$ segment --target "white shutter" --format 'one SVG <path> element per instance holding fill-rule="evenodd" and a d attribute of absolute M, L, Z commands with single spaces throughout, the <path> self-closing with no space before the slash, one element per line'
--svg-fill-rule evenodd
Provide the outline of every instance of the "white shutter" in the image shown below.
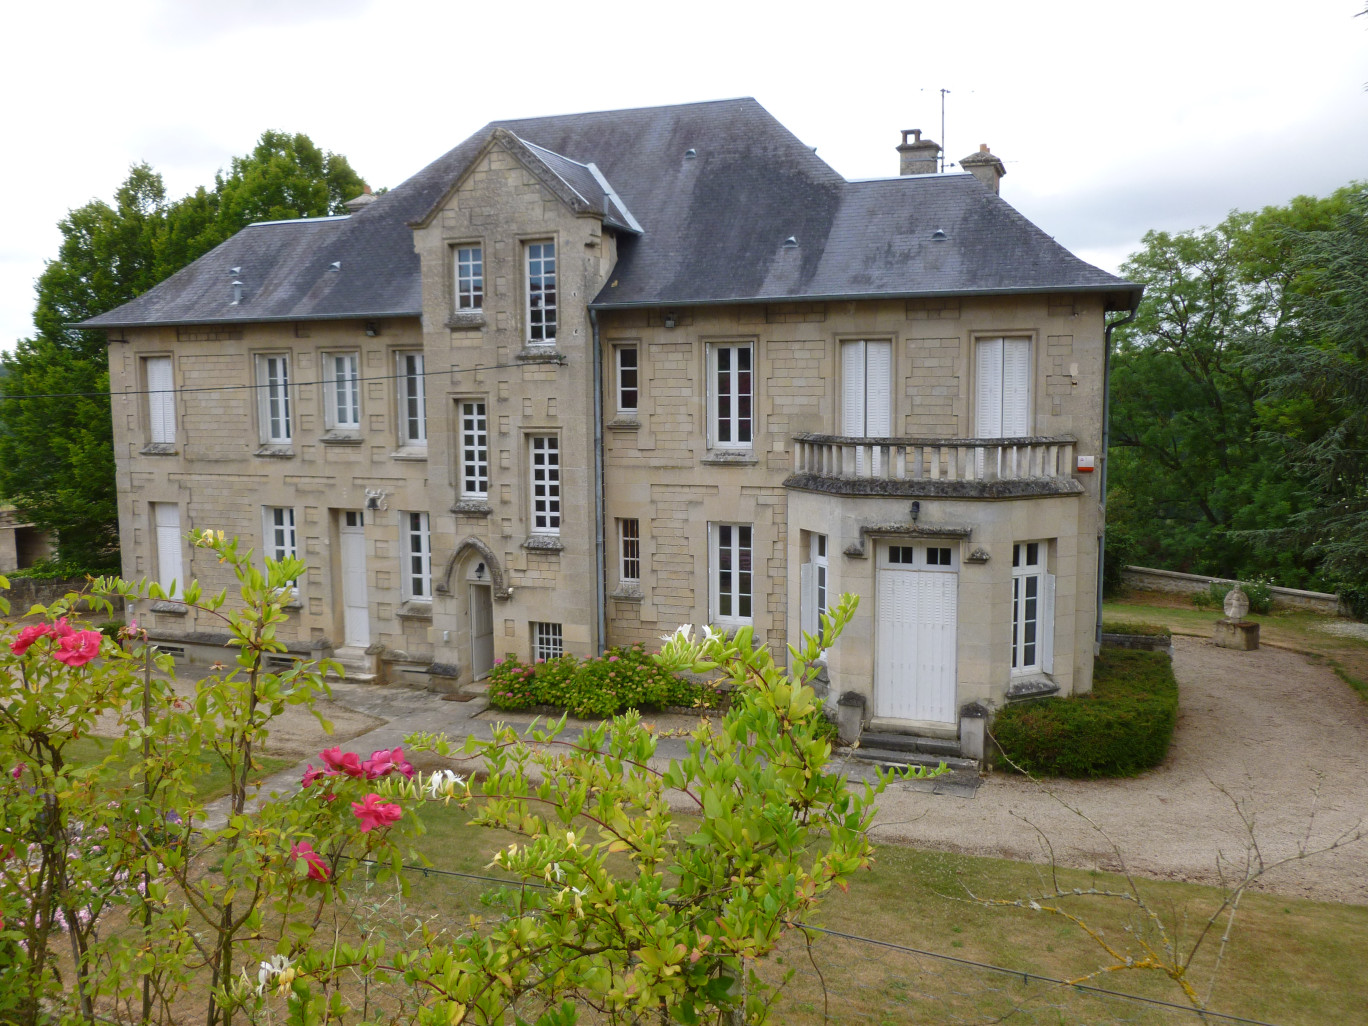
<path fill-rule="evenodd" d="M 178 505 L 172 503 L 154 503 L 153 507 L 157 552 L 157 581 L 169 596 L 173 582 L 182 582 L 180 522 Z"/>
<path fill-rule="evenodd" d="M 1048 573 L 1042 575 L 1043 593 L 1041 597 L 1038 615 L 1038 633 L 1041 648 L 1040 657 L 1041 670 L 1045 673 L 1053 673 L 1054 637 L 1055 626 L 1054 617 L 1056 576 Z"/>
<path fill-rule="evenodd" d="M 863 437 L 866 433 L 865 427 L 866 421 L 865 343 L 860 341 L 842 343 L 842 434 L 853 437 Z"/>
<path fill-rule="evenodd" d="M 977 343 L 976 392 L 976 421 L 975 436 L 982 438 L 1002 437 L 1003 339 L 985 339 Z"/>
<path fill-rule="evenodd" d="M 892 343 L 887 341 L 866 343 L 866 424 L 865 435 L 873 437 L 888 437 L 893 434 L 891 403 L 893 383 L 892 378 Z"/>
<path fill-rule="evenodd" d="M 802 563 L 800 567 L 800 629 L 803 633 L 816 636 L 819 628 L 816 605 L 815 566 L 811 563 Z"/>
<path fill-rule="evenodd" d="M 149 425 L 151 443 L 173 443 L 175 439 L 175 411 L 172 361 L 170 357 L 151 357 L 146 360 L 146 374 L 148 393 Z"/>
<path fill-rule="evenodd" d="M 1029 339 L 1023 338 L 1003 339 L 1003 358 L 1002 415 L 1001 434 L 1005 437 L 1020 437 L 1032 434 L 1032 422 L 1030 405 L 1031 381 L 1031 344 Z"/>

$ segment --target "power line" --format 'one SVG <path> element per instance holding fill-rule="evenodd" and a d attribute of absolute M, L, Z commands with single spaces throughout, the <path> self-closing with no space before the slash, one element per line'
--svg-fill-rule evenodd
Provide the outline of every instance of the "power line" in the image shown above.
<path fill-rule="evenodd" d="M 512 364 L 503 363 L 462 368 L 440 369 L 409 373 L 286 382 L 285 388 L 290 389 L 312 386 L 333 386 L 339 381 L 355 383 L 374 381 L 390 381 L 418 377 L 471 373 L 516 368 L 554 362 L 562 365 L 567 361 L 563 355 L 548 354 L 541 358 L 519 361 Z M 182 394 L 250 390 L 278 387 L 269 383 L 206 386 L 190 388 L 183 387 L 168 389 L 128 389 L 117 391 L 99 391 L 31 394 L 0 394 L 0 400 L 12 400 L 126 396 Z"/>
<path fill-rule="evenodd" d="M 1268 1022 L 1138 995 L 1131 994 L 1010 968 L 829 929 L 798 921 L 787 921 L 794 927 L 846 940 L 931 958 L 1032 981 L 1067 987 L 1115 999 L 1141 1003 L 1252 1026 L 1278 1026 Z M 401 869 L 427 875 L 447 876 L 505 886 L 555 890 L 554 886 L 533 881 L 519 881 L 401 863 Z M 371 865 L 389 865 L 375 860 L 344 856 L 354 861 Z"/>

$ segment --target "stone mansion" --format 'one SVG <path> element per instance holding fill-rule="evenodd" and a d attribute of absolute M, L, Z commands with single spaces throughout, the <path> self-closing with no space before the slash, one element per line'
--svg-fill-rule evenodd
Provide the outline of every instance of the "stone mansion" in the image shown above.
<path fill-rule="evenodd" d="M 1135 309 L 1141 290 L 1072 256 L 998 196 L 1004 165 L 984 147 L 953 173 L 936 173 L 937 143 L 904 132 L 899 176 L 848 182 L 751 99 L 493 122 L 388 193 L 354 199 L 349 215 L 254 224 L 142 296 L 81 326 L 107 330 L 124 575 L 228 586 L 222 566 L 186 542 L 190 529 L 224 529 L 265 555 L 304 559 L 286 633 L 292 654 L 337 657 L 354 672 L 453 690 L 477 683 L 504 652 L 536 660 L 658 638 L 683 623 L 748 626 L 779 655 L 841 591 L 860 595 L 859 617 L 828 658 L 832 689 L 864 698 L 865 718 L 881 729 L 953 737 L 966 704 L 998 707 L 1014 696 L 1090 689 L 1098 592 L 1107 325 Z M 163 600 L 135 611 L 164 646 L 192 658 L 224 640 L 184 605 Z"/>

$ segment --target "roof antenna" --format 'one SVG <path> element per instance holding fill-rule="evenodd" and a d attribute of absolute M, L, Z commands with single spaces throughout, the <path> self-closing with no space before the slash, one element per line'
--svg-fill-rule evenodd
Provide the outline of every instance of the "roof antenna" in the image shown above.
<path fill-rule="evenodd" d="M 946 142 L 945 119 L 945 98 L 951 91 L 946 88 L 941 88 L 939 91 L 941 95 L 941 131 L 940 172 L 945 173 L 945 157 L 948 147 Z"/>

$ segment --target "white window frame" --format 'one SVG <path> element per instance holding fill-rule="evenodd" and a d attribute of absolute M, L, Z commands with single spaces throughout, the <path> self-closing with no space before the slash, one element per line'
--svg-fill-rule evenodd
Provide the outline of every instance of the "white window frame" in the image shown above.
<path fill-rule="evenodd" d="M 156 578 L 166 596 L 170 597 L 173 583 L 179 592 L 183 593 L 185 580 L 179 505 L 173 502 L 149 502 L 149 514 L 156 546 Z"/>
<path fill-rule="evenodd" d="M 614 355 L 615 367 L 614 378 L 618 413 L 627 416 L 634 416 L 638 413 L 640 401 L 640 349 L 636 344 L 616 346 Z M 630 367 L 623 358 L 630 353 Z"/>
<path fill-rule="evenodd" d="M 710 445 L 715 448 L 739 450 L 752 450 L 756 430 L 755 367 L 756 346 L 753 341 L 709 343 L 707 351 L 707 386 Z M 749 414 L 742 414 L 743 405 Z"/>
<path fill-rule="evenodd" d="M 554 346 L 557 340 L 558 298 L 556 244 L 554 240 L 538 240 L 524 243 L 525 303 L 526 342 L 530 346 Z"/>
<path fill-rule="evenodd" d="M 560 535 L 562 487 L 559 434 L 536 434 L 528 436 L 527 447 L 528 451 L 532 533 L 542 535 Z"/>
<path fill-rule="evenodd" d="M 564 640 L 562 623 L 532 621 L 530 625 L 532 657 L 533 663 L 546 662 L 564 655 Z"/>
<path fill-rule="evenodd" d="M 353 350 L 329 352 L 322 355 L 325 400 L 324 404 L 325 426 L 331 430 L 360 431 L 361 424 L 360 352 Z M 348 361 L 350 366 L 339 373 L 338 361 Z"/>
<path fill-rule="evenodd" d="M 1032 394 L 1034 348 L 1030 337 L 977 338 L 975 357 L 975 436 L 985 438 L 1032 436 L 1034 424 Z"/>
<path fill-rule="evenodd" d="M 490 472 L 489 453 L 488 408 L 483 399 L 457 399 L 458 407 L 460 480 L 461 498 L 469 500 L 485 500 L 488 496 Z"/>
<path fill-rule="evenodd" d="M 152 444 L 174 444 L 176 440 L 176 408 L 173 360 L 170 355 L 145 357 L 143 362 L 148 404 L 148 441 Z"/>
<path fill-rule="evenodd" d="M 622 585 L 639 585 L 641 578 L 641 549 L 640 520 L 636 518 L 618 518 L 619 580 Z"/>
<path fill-rule="evenodd" d="M 263 558 L 268 558 L 279 562 L 287 558 L 298 558 L 298 550 L 295 508 L 291 507 L 279 507 L 265 506 L 263 510 Z M 293 591 L 297 591 L 298 580 L 291 580 L 288 585 Z"/>
<path fill-rule="evenodd" d="M 1020 676 L 1053 672 L 1053 646 L 1055 577 L 1047 572 L 1049 542 L 1044 539 L 1014 543 L 1012 561 L 1011 675 Z M 1031 546 L 1036 547 L 1032 561 Z"/>
<path fill-rule="evenodd" d="M 432 598 L 431 542 L 429 513 L 419 511 L 403 511 L 400 516 L 402 558 L 403 562 L 401 578 L 402 596 L 406 601 L 430 602 Z"/>
<path fill-rule="evenodd" d="M 455 307 L 457 311 L 482 309 L 484 292 L 483 257 L 482 244 L 473 243 L 466 245 L 453 245 L 453 264 Z"/>
<path fill-rule="evenodd" d="M 397 389 L 397 410 L 398 434 L 401 447 L 427 447 L 424 352 L 417 350 L 402 350 L 395 353 Z"/>
<path fill-rule="evenodd" d="M 261 439 L 265 444 L 289 445 L 293 442 L 290 378 L 290 358 L 288 353 L 267 353 L 256 356 L 258 402 Z"/>
<path fill-rule="evenodd" d="M 710 619 L 715 624 L 732 627 L 754 624 L 755 581 L 754 562 L 754 524 L 726 523 L 709 523 L 709 569 Z"/>

